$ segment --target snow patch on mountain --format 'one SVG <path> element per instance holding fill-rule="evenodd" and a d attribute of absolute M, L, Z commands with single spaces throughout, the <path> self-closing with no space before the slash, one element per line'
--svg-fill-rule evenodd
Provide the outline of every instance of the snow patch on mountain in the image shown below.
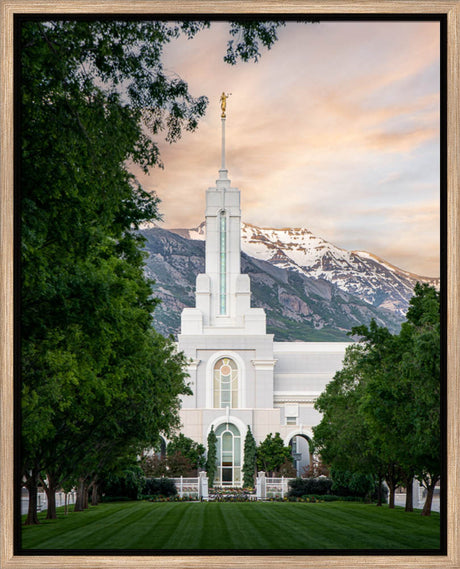
<path fill-rule="evenodd" d="M 439 279 L 420 276 L 401 269 L 371 253 L 364 251 L 348 251 L 340 248 L 313 234 L 306 228 L 263 228 L 247 223 L 242 223 L 241 236 L 241 247 L 243 252 L 254 258 L 266 261 L 280 268 L 293 270 L 313 278 L 326 280 L 336 285 L 342 290 L 359 298 L 374 306 L 388 309 L 402 315 L 406 312 L 416 282 L 427 283 L 439 288 Z M 192 229 L 175 229 L 169 230 L 191 240 L 205 240 L 205 222 Z"/>

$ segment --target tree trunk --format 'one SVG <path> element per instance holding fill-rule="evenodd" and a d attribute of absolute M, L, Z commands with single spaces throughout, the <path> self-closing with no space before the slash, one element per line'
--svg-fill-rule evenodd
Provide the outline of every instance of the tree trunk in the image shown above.
<path fill-rule="evenodd" d="M 440 477 L 436 477 L 431 480 L 431 481 L 427 486 L 427 494 L 424 506 L 423 507 L 421 515 L 424 516 L 430 516 L 431 514 L 431 509 L 432 503 L 435 487 L 439 478 Z"/>
<path fill-rule="evenodd" d="M 395 506 L 395 492 L 401 477 L 398 477 L 398 471 L 395 465 L 391 465 L 387 471 L 385 479 L 389 489 L 389 508 L 394 510 Z"/>
<path fill-rule="evenodd" d="M 84 509 L 88 509 L 89 505 L 88 504 L 88 493 L 89 495 L 88 488 L 88 487 L 85 483 L 83 490 L 83 507 Z"/>
<path fill-rule="evenodd" d="M 93 506 L 97 506 L 99 501 L 98 498 L 98 485 L 96 481 L 93 481 L 92 485 L 91 504 Z"/>
<path fill-rule="evenodd" d="M 377 506 L 382 506 L 382 489 L 383 477 L 380 475 L 379 474 L 378 481 L 378 490 L 377 495 L 378 497 Z"/>
<path fill-rule="evenodd" d="M 48 481 L 42 480 L 43 486 L 45 490 L 47 497 L 48 505 L 47 510 L 47 514 L 46 519 L 57 519 L 56 510 L 56 492 L 57 486 L 56 477 L 52 474 L 47 473 L 47 477 Z"/>
<path fill-rule="evenodd" d="M 28 477 L 25 484 L 28 490 L 29 494 L 28 512 L 26 520 L 24 525 L 34 525 L 39 524 L 37 512 L 37 505 L 38 483 L 38 469 L 34 469 Z"/>
<path fill-rule="evenodd" d="M 76 512 L 83 511 L 84 509 L 84 504 L 85 484 L 85 480 L 84 478 L 80 478 L 78 482 L 77 488 L 76 499 L 74 507 L 74 511 Z"/>
<path fill-rule="evenodd" d="M 396 485 L 393 484 L 389 485 L 389 507 L 390 509 L 394 509 L 395 507 L 395 486 Z"/>
<path fill-rule="evenodd" d="M 422 511 L 422 516 L 429 516 L 431 515 L 431 511 L 432 501 L 434 492 L 434 488 L 435 487 L 430 484 L 428 488 L 427 489 L 427 494 L 425 502 Z"/>
<path fill-rule="evenodd" d="M 413 510 L 413 477 L 411 476 L 406 479 L 405 483 L 406 487 L 406 494 L 405 511 L 408 512 L 412 512 Z"/>
<path fill-rule="evenodd" d="M 45 489 L 47 497 L 48 505 L 47 510 L 47 514 L 46 519 L 57 519 L 56 508 L 56 501 L 55 488 L 53 487 L 47 487 Z"/>

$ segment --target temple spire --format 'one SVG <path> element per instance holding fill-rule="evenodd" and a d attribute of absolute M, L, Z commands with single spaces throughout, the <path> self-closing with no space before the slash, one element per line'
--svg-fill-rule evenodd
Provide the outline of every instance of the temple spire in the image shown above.
<path fill-rule="evenodd" d="M 222 94 L 220 98 L 221 106 L 222 138 L 221 164 L 219 172 L 219 179 L 228 179 L 228 170 L 226 169 L 225 156 L 225 132 L 226 110 L 226 102 L 231 93 L 222 92 Z"/>

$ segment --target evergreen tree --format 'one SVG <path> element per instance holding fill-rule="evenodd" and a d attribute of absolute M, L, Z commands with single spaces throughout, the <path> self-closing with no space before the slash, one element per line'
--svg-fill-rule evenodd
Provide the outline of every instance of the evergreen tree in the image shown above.
<path fill-rule="evenodd" d="M 256 442 L 252 433 L 250 426 L 248 426 L 247 433 L 245 438 L 244 449 L 243 476 L 243 484 L 245 487 L 252 488 L 254 487 L 254 477 L 256 470 Z"/>
<path fill-rule="evenodd" d="M 211 487 L 213 486 L 217 468 L 217 438 L 214 431 L 213 425 L 209 434 L 207 438 L 207 452 L 206 469 L 208 477 L 209 485 Z"/>

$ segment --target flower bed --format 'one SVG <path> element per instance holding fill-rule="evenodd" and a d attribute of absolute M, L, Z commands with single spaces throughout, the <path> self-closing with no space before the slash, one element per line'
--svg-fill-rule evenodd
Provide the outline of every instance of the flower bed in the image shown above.
<path fill-rule="evenodd" d="M 210 488 L 209 491 L 208 501 L 227 502 L 239 502 L 252 501 L 256 500 L 256 495 L 251 488 L 229 488 Z"/>
<path fill-rule="evenodd" d="M 177 495 L 173 496 L 167 496 L 167 497 L 159 495 L 154 495 L 150 496 L 143 496 L 143 500 L 151 502 L 185 502 L 198 501 L 198 498 L 195 496 L 189 496 L 189 495 L 181 497 Z"/>

